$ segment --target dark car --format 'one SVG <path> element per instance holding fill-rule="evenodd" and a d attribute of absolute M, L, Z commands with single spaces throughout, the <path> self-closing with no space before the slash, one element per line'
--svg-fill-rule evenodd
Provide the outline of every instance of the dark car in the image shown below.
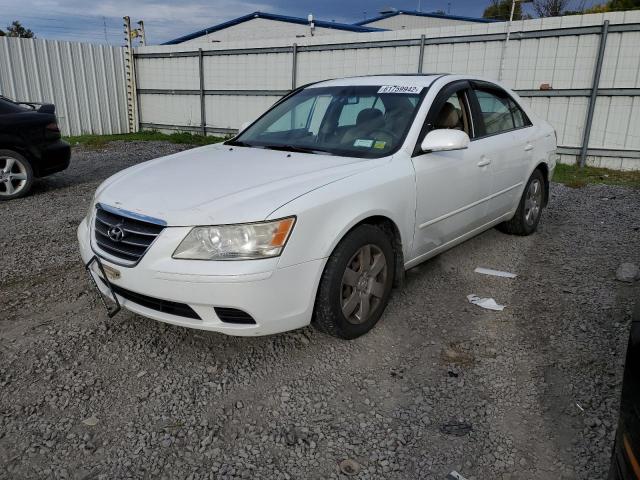
<path fill-rule="evenodd" d="M 15 102 L 5 97 L 0 96 L 0 200 L 7 200 L 25 195 L 30 189 L 35 178 L 43 177 L 67 169 L 70 161 L 70 145 L 62 140 L 55 114 L 55 106 L 50 104 L 22 103 Z"/>
<path fill-rule="evenodd" d="M 640 302 L 638 302 L 633 315 L 624 372 L 619 421 L 612 461 L 609 480 L 640 480 Z"/>

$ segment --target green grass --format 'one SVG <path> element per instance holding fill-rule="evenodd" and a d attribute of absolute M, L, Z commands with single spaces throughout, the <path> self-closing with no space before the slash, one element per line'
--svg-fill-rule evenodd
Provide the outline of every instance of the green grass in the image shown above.
<path fill-rule="evenodd" d="M 103 148 L 107 143 L 115 141 L 166 141 L 178 144 L 201 145 L 205 145 L 222 142 L 224 138 L 212 136 L 206 136 L 184 132 L 179 132 L 170 134 L 166 134 L 156 131 L 142 131 L 137 133 L 108 135 L 86 135 L 66 137 L 65 140 L 72 145 L 83 145 L 92 148 Z"/>
<path fill-rule="evenodd" d="M 568 165 L 558 163 L 553 176 L 553 181 L 564 184 L 573 188 L 581 188 L 588 184 L 600 184 L 617 185 L 640 188 L 640 171 L 624 171 L 612 170 L 604 168 L 588 167 L 581 169 L 575 165 Z"/>

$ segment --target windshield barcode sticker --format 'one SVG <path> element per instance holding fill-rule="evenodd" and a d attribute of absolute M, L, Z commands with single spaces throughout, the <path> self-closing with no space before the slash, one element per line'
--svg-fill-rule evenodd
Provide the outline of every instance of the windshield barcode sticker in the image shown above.
<path fill-rule="evenodd" d="M 423 88 L 422 86 L 394 86 L 390 85 L 388 86 L 381 86 L 377 93 L 380 94 L 388 93 L 411 94 L 415 94 L 420 93 Z"/>
<path fill-rule="evenodd" d="M 374 140 L 368 139 L 356 139 L 354 142 L 353 146 L 356 147 L 360 147 L 371 148 L 374 143 Z"/>

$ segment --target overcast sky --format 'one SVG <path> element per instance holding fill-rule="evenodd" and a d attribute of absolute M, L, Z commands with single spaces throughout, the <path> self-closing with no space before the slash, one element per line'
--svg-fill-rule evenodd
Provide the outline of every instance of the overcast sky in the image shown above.
<path fill-rule="evenodd" d="M 423 12 L 443 10 L 454 15 L 480 16 L 490 0 L 373 0 L 211 0 L 138 0 L 134 2 L 123 0 L 0 0 L 0 29 L 16 19 L 34 31 L 37 37 L 44 38 L 101 43 L 108 42 L 114 44 L 122 44 L 122 16 L 129 15 L 133 22 L 143 19 L 149 43 L 155 44 L 214 25 L 251 12 L 258 11 L 305 17 L 312 12 L 317 19 L 349 23 L 376 15 L 381 8 L 389 5 L 401 9 L 417 10 L 420 6 Z M 584 0 L 586 4 L 600 3 L 595 0 Z M 574 6 L 581 4 L 583 0 L 573 0 Z"/>

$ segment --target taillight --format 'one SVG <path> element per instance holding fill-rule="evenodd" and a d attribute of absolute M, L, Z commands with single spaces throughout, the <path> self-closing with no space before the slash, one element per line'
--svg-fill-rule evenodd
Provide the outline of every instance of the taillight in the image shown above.
<path fill-rule="evenodd" d="M 53 140 L 60 139 L 61 135 L 58 125 L 56 122 L 51 122 L 45 126 L 45 130 L 44 134 L 46 139 Z"/>

